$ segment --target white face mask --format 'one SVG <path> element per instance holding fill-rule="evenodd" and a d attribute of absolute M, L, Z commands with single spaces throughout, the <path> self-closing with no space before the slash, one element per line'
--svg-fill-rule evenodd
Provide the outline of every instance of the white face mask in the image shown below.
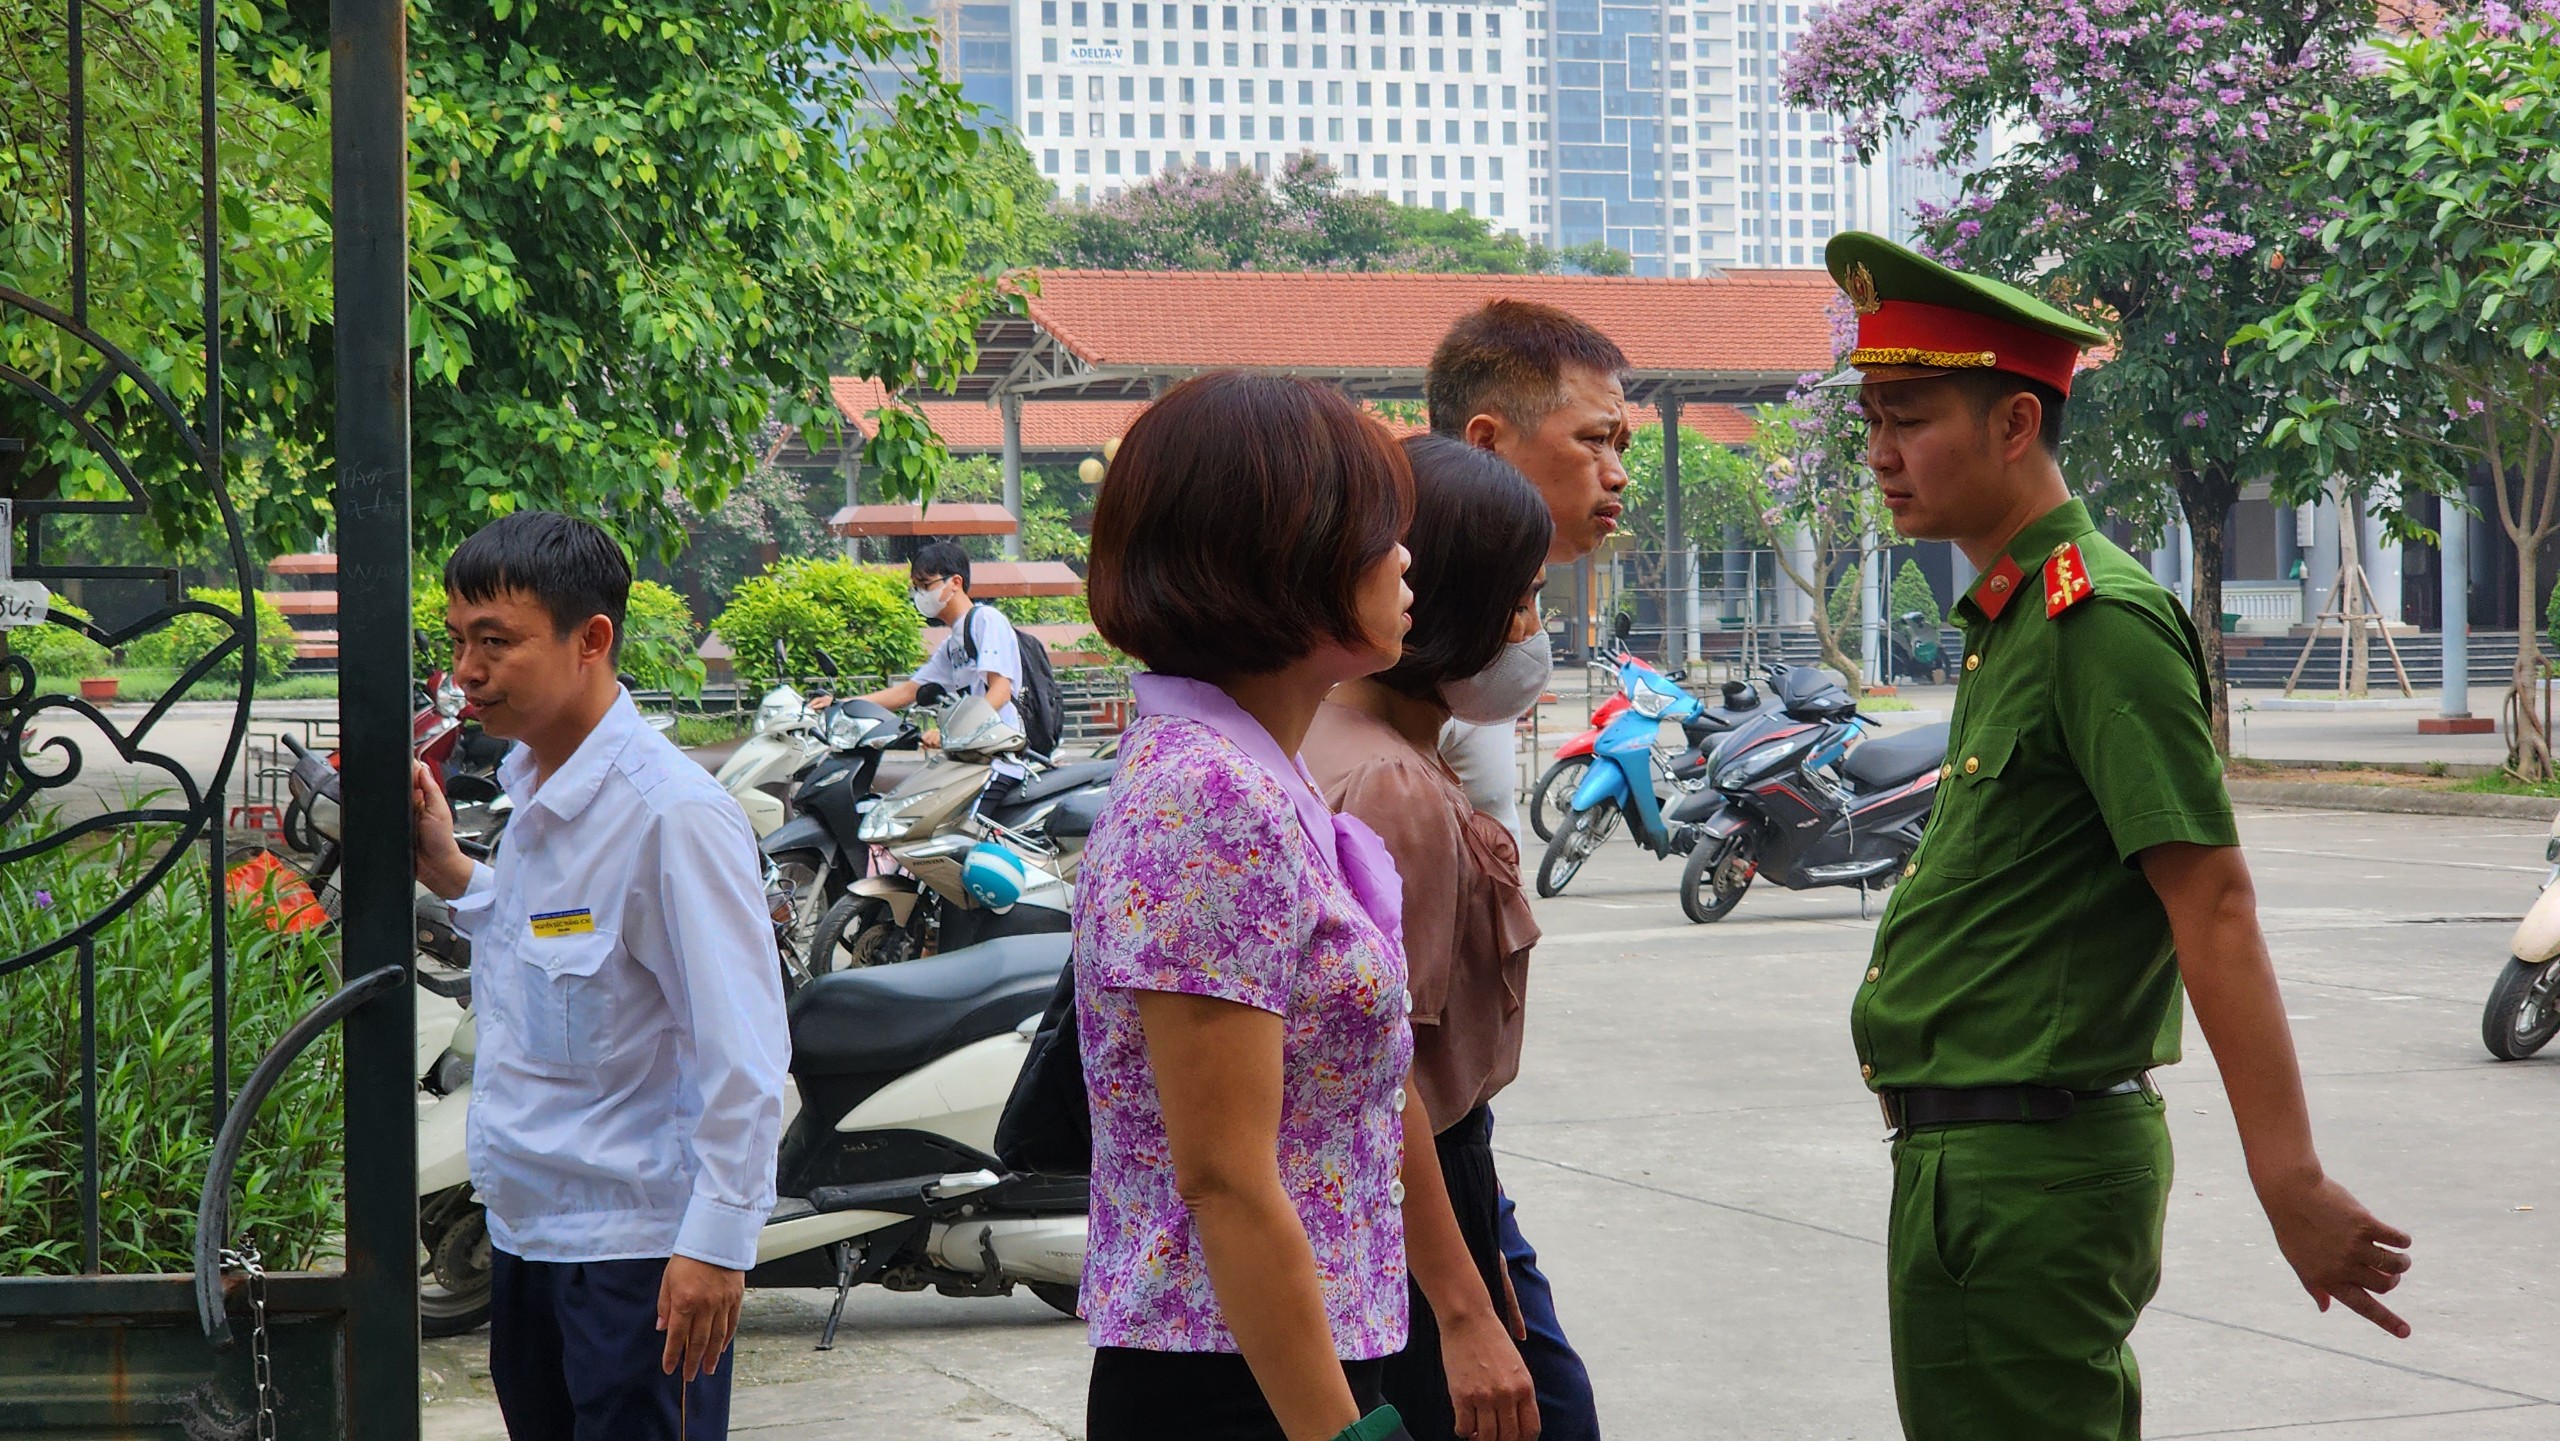
<path fill-rule="evenodd" d="M 1552 647 L 1543 627 L 1521 641 L 1506 646 L 1486 668 L 1477 675 L 1442 684 L 1441 697 L 1454 718 L 1474 725 L 1493 725 L 1513 722 L 1535 705 L 1548 686 L 1552 668 Z"/>
<path fill-rule="evenodd" d="M 941 583 L 937 582 L 933 586 L 911 589 L 911 603 L 920 616 L 928 620 L 937 619 L 944 605 L 940 595 Z"/>

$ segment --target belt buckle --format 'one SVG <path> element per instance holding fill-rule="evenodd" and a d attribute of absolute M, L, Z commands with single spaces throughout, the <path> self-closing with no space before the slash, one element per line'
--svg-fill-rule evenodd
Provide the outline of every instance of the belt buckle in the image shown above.
<path fill-rule="evenodd" d="M 1876 1094 L 1885 1125 L 1885 1133 L 1879 1140 L 1884 1143 L 1891 1143 L 1902 1134 L 1903 1124 L 1897 1108 L 1895 1095 L 1890 1090 L 1879 1090 Z"/>

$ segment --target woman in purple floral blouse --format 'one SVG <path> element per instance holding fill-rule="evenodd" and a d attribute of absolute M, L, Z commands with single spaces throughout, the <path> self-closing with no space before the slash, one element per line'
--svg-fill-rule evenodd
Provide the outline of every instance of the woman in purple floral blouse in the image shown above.
<path fill-rule="evenodd" d="M 1309 382 L 1217 371 L 1173 389 L 1134 423 L 1097 497 L 1088 591 L 1097 629 L 1146 664 L 1109 804 L 1096 822 L 1081 865 L 1075 932 L 1078 1022 L 1093 1124 L 1090 1226 L 1081 1304 L 1097 1354 L 1089 1394 L 1089 1441 L 1168 1437 L 1312 1441 L 1399 1436 L 1395 1412 L 1379 1403 L 1381 1368 L 1407 1336 L 1407 1268 L 1439 1317 L 1454 1406 L 1483 1441 L 1523 1441 L 1534 1429 L 1531 1383 L 1458 1234 L 1422 1105 L 1410 1104 L 1412 1047 L 1394 865 L 1367 826 L 1328 814 L 1296 754 L 1317 708 L 1334 685 L 1396 664 L 1408 623 L 1402 533 L 1412 506 L 1410 474 L 1392 439 L 1337 391 Z"/>

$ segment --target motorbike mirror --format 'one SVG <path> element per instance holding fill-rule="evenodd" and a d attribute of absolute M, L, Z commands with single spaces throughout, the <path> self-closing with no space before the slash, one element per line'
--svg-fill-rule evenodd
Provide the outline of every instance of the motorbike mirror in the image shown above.
<path fill-rule="evenodd" d="M 777 636 L 773 642 L 773 652 L 778 671 L 787 673 L 789 668 L 786 646 L 783 638 Z"/>
<path fill-rule="evenodd" d="M 1687 667 L 1677 667 L 1666 673 L 1666 678 L 1676 683 L 1685 681 L 1688 677 Z"/>
<path fill-rule="evenodd" d="M 832 657 L 825 649 L 813 646 L 812 653 L 820 672 L 831 680 L 835 679 L 839 674 L 839 668 Z"/>
<path fill-rule="evenodd" d="M 919 684 L 915 705 L 927 707 L 939 706 L 949 695 L 948 690 L 938 682 L 924 682 Z"/>
<path fill-rule="evenodd" d="M 1611 630 L 1613 637 L 1622 642 L 1632 635 L 1634 627 L 1634 619 L 1631 612 L 1622 610 L 1616 613 L 1612 621 Z"/>

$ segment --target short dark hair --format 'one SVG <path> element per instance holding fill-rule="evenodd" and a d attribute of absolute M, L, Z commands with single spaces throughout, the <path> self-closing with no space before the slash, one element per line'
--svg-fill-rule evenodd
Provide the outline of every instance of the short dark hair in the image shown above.
<path fill-rule="evenodd" d="M 1435 701 L 1443 684 L 1481 673 L 1504 648 L 1510 616 L 1544 564 L 1555 524 L 1541 495 L 1519 470 L 1493 453 L 1445 436 L 1425 433 L 1402 442 L 1413 476 L 1414 514 L 1407 544 L 1414 558 L 1405 578 L 1414 596 L 1402 659 L 1375 679 L 1412 698 Z"/>
<path fill-rule="evenodd" d="M 2037 397 L 2043 410 L 2038 441 L 2049 457 L 2058 458 L 2065 430 L 2065 395 L 2051 385 L 2010 372 L 1995 370 L 1953 371 L 1950 376 L 1968 396 L 1978 417 L 1987 419 L 1993 407 L 2013 395 L 2023 392 Z"/>
<path fill-rule="evenodd" d="M 1570 369 L 1581 369 L 1616 378 L 1629 367 L 1621 348 L 1588 323 L 1556 307 L 1528 301 L 1498 298 L 1459 320 L 1441 340 L 1429 362 L 1425 384 L 1430 426 L 1435 433 L 1461 438 L 1471 416 L 1495 412 L 1523 430 L 1534 429 L 1561 404 L 1563 376 Z"/>
<path fill-rule="evenodd" d="M 971 585 L 969 556 L 958 543 L 948 540 L 934 540 L 920 547 L 910 560 L 911 582 L 949 577 L 959 578 L 965 591 Z"/>
<path fill-rule="evenodd" d="M 633 572 L 621 547 L 605 530 L 591 522 L 548 511 L 518 511 L 481 528 L 460 544 L 443 566 L 442 579 L 447 593 L 471 602 L 486 602 L 510 590 L 530 595 L 543 606 L 553 621 L 555 636 L 564 636 L 593 616 L 604 615 L 613 626 L 613 655 L 619 657 Z"/>
<path fill-rule="evenodd" d="M 1411 518 L 1413 485 L 1403 454 L 1384 427 L 1330 385 L 1224 369 L 1183 382 L 1148 407 L 1130 427 L 1096 494 L 1087 584 L 1090 614 L 1101 636 L 1159 672 L 1215 683 L 1276 670 L 1305 657 L 1326 639 L 1357 645 L 1366 641 L 1356 599 L 1361 578 L 1399 543 Z"/>

